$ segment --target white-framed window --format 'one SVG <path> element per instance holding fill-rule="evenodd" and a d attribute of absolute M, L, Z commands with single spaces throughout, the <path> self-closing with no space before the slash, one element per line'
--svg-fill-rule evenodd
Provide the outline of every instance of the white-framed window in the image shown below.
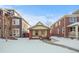
<path fill-rule="evenodd" d="M 20 19 L 12 19 L 12 24 L 15 25 L 19 25 L 20 23 Z"/>
<path fill-rule="evenodd" d="M 13 29 L 13 35 L 15 36 L 19 36 L 20 32 L 20 30 L 18 29 Z"/>
<path fill-rule="evenodd" d="M 70 23 L 74 23 L 77 22 L 77 17 L 70 17 L 69 20 Z"/>

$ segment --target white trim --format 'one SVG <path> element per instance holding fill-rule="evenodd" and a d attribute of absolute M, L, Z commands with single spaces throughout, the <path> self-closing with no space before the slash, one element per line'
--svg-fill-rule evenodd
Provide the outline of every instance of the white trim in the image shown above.
<path fill-rule="evenodd" d="M 79 26 L 79 22 L 77 22 L 72 24 L 71 24 L 66 27 L 78 26 Z"/>

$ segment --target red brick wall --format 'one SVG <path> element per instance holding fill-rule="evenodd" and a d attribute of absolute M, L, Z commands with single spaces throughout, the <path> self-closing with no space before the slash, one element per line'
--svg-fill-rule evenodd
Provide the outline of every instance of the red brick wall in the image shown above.
<path fill-rule="evenodd" d="M 31 40 L 32 36 L 32 30 L 29 30 L 29 37 Z"/>
<path fill-rule="evenodd" d="M 56 36 L 60 36 L 64 37 L 65 34 L 65 37 L 68 37 L 68 35 L 70 28 L 66 27 L 70 24 L 69 19 L 69 17 L 65 17 L 63 18 L 60 20 L 58 20 L 62 23 L 56 27 L 55 26 L 54 24 L 52 29 L 51 27 L 52 30 L 50 31 L 52 32 L 51 35 Z M 64 26 L 65 30 L 62 34 L 62 29 Z M 58 35 L 57 31 L 58 27 L 60 30 Z M 77 17 L 77 21 L 79 22 L 79 17 Z"/>
<path fill-rule="evenodd" d="M 57 28 L 54 24 L 53 26 L 54 26 L 52 30 L 52 34 L 50 35 L 59 36 L 63 36 L 62 29 L 64 26 L 64 19 L 62 19 L 60 20 L 60 24 L 59 26 L 59 22 L 57 22 L 58 24 Z M 59 35 L 58 32 L 58 28 L 59 30 Z"/>
<path fill-rule="evenodd" d="M 70 24 L 69 21 L 69 17 L 64 17 L 66 18 L 63 18 L 57 22 L 61 21 L 60 22 L 60 26 L 59 24 L 56 28 L 54 24 L 54 26 L 52 30 L 52 35 L 56 36 L 60 36 L 64 37 L 64 33 L 66 33 L 66 38 L 68 34 L 68 30 L 70 30 L 66 27 Z M 66 28 L 64 30 L 64 32 L 62 32 L 62 28 Z M 59 33 L 58 35 L 57 31 L 59 27 Z"/>

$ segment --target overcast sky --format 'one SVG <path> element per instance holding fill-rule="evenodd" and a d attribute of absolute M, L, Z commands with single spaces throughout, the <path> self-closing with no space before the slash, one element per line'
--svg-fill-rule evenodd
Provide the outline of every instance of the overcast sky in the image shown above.
<path fill-rule="evenodd" d="M 10 8 L 14 9 L 21 14 L 21 15 L 25 20 L 29 22 L 30 25 L 34 25 L 35 24 L 39 21 L 43 22 L 44 24 L 49 23 L 50 23 L 50 25 L 56 21 L 60 19 L 60 17 L 64 15 L 69 14 L 78 9 L 79 9 L 79 6 L 77 5 L 0 5 L 0 8 Z"/>

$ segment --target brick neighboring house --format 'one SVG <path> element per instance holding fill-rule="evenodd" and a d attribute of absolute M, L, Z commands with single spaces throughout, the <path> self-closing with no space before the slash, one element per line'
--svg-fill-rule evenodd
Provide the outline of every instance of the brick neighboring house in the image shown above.
<path fill-rule="evenodd" d="M 68 38 L 68 37 L 72 38 L 76 38 L 79 39 L 79 10 L 76 11 L 71 14 L 67 15 L 66 15 L 62 17 L 56 22 L 53 24 L 52 24 L 50 32 L 52 36 L 57 36 L 64 37 Z"/>
<path fill-rule="evenodd" d="M 18 13 L 13 9 L 0 9 L 0 36 L 1 38 L 5 37 L 3 38 L 11 36 L 18 37 L 22 37 L 23 35 L 23 31 L 26 32 L 28 32 L 28 30 L 27 30 L 29 26 L 28 22 L 23 19 L 19 13 Z M 24 27 L 25 24 L 26 27 Z M 22 26 L 23 26 L 23 27 L 22 28 Z"/>
<path fill-rule="evenodd" d="M 39 22 L 36 24 L 36 25 L 29 28 L 29 36 L 30 40 L 32 38 L 40 38 L 49 39 L 50 35 L 50 31 L 49 27 L 45 26 L 43 23 Z"/>

